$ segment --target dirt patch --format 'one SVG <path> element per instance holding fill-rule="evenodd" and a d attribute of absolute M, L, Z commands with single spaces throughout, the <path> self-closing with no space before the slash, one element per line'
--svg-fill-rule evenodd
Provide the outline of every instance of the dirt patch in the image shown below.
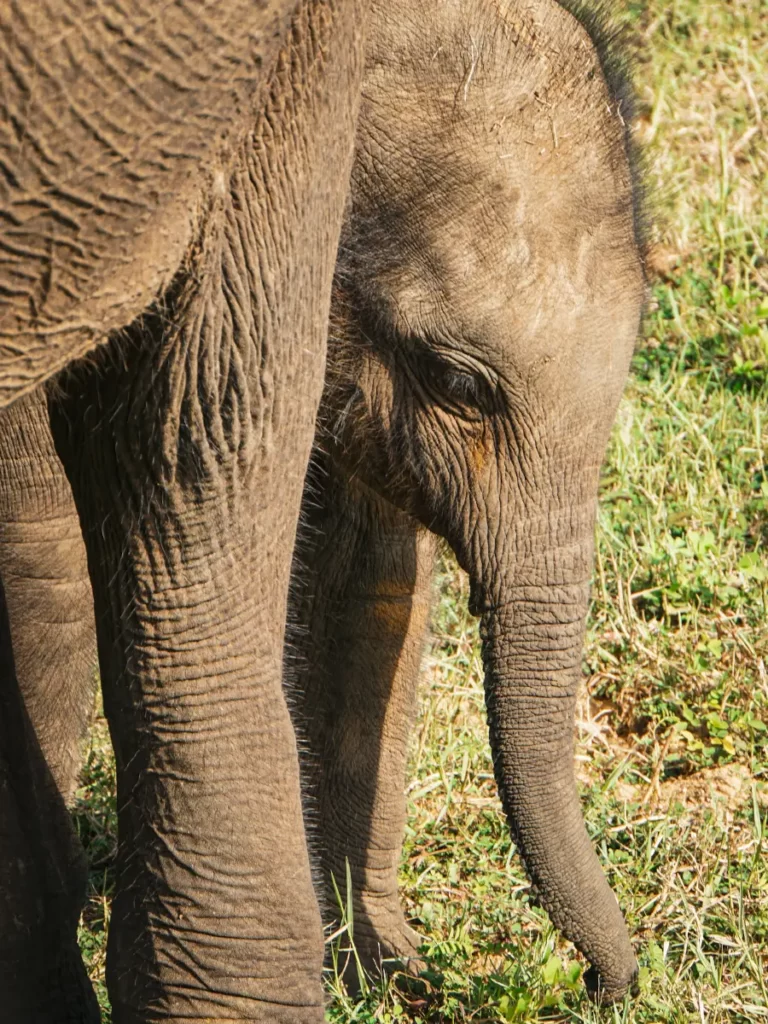
<path fill-rule="evenodd" d="M 606 776 L 606 757 L 618 767 L 623 759 L 633 762 L 647 778 L 647 782 L 634 784 L 620 777 L 612 786 L 612 792 L 619 801 L 631 804 L 641 804 L 650 812 L 666 812 L 677 806 L 693 812 L 702 812 L 706 807 L 714 811 L 719 822 L 730 822 L 736 812 L 751 807 L 754 798 L 762 809 L 768 807 L 768 783 L 754 777 L 745 765 L 737 763 L 706 768 L 681 776 L 662 778 L 667 748 L 658 749 L 654 760 L 628 737 L 618 735 L 611 725 L 615 718 L 614 710 L 608 702 L 596 701 L 584 688 L 579 698 L 576 717 L 577 737 L 576 751 L 577 773 L 580 782 L 587 786 Z"/>
<path fill-rule="evenodd" d="M 768 786 L 754 778 L 743 765 L 731 764 L 701 770 L 688 776 L 659 781 L 648 786 L 633 785 L 623 781 L 617 782 L 614 791 L 618 798 L 629 803 L 642 802 L 655 811 L 667 811 L 677 805 L 694 812 L 709 808 L 714 811 L 718 820 L 725 822 L 732 821 L 734 813 L 752 804 L 754 791 L 759 806 L 768 808 Z"/>

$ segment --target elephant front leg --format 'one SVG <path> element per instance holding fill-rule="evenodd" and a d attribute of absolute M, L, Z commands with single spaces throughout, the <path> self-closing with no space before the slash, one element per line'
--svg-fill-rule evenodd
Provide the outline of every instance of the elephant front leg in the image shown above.
<path fill-rule="evenodd" d="M 403 961 L 415 968 L 420 937 L 407 925 L 399 902 L 397 877 L 405 819 L 404 781 L 409 737 L 414 716 L 417 680 L 430 604 L 435 538 L 411 519 L 318 457 L 308 476 L 301 534 L 294 565 L 290 619 L 294 629 L 287 652 L 292 707 L 302 750 L 302 768 L 313 848 L 319 849 L 323 904 L 328 922 L 337 927 L 341 916 L 337 893 L 347 905 L 347 865 L 351 878 L 353 902 L 352 935 L 357 952 L 367 972 L 380 972 L 384 961 Z M 350 960 L 344 971 L 346 983 L 356 985 L 356 965 Z"/>
<path fill-rule="evenodd" d="M 44 393 L 37 391 L 0 412 L 0 1017 L 5 1024 L 81 1024 L 99 1022 L 99 1012 L 76 942 L 77 921 L 84 901 L 87 872 L 85 857 L 66 808 L 74 794 L 80 763 L 80 743 L 92 705 L 96 654 L 92 601 L 80 528 L 69 486 L 53 447 Z"/>
<path fill-rule="evenodd" d="M 303 826 L 296 744 L 282 689 L 282 654 L 289 569 L 302 483 L 301 446 L 308 450 L 312 427 L 311 412 L 295 410 L 289 430 L 275 441 L 265 469 L 249 461 L 247 452 L 219 448 L 232 440 L 220 418 L 212 425 L 199 401 L 199 387 L 209 394 L 214 381 L 200 381 L 210 367 L 199 364 L 200 377 L 184 381 L 192 339 L 185 335 L 162 348 L 153 326 L 119 357 L 110 351 L 102 367 L 74 374 L 54 401 L 52 421 L 83 523 L 94 592 L 103 695 L 117 762 L 119 852 L 108 947 L 107 980 L 115 1024 L 178 1021 L 214 1024 L 225 1021 L 319 1024 L 323 1017 L 321 922 L 312 884 Z M 162 396 L 180 386 L 185 437 L 172 450 L 161 448 L 167 422 L 155 418 Z M 236 425 L 245 433 L 252 429 L 250 414 Z"/>
<path fill-rule="evenodd" d="M 301 4 L 286 48 L 275 66 L 265 110 L 221 167 L 204 213 L 200 237 L 163 300 L 85 366 L 74 367 L 51 402 L 54 434 L 80 512 L 93 585 L 104 702 L 116 753 L 119 833 L 118 878 L 109 935 L 107 978 L 115 1024 L 258 1022 L 273 1024 L 318 1024 L 323 1019 L 322 930 L 304 833 L 296 742 L 282 688 L 282 662 L 289 577 L 302 492 L 322 387 L 331 280 L 350 167 L 362 60 L 361 3 Z"/>
<path fill-rule="evenodd" d="M 35 735 L 60 795 L 67 804 L 72 802 L 81 765 L 80 741 L 85 734 L 95 692 L 96 644 L 92 594 L 80 525 L 68 481 L 54 447 L 44 389 L 37 390 L 0 412 L 0 576 L 5 594 L 16 675 Z"/>

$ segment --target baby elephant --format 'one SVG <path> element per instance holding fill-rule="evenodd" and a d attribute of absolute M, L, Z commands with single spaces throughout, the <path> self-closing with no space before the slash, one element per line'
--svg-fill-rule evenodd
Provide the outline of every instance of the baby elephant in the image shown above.
<path fill-rule="evenodd" d="M 355 899 L 355 943 L 367 969 L 389 956 L 415 961 L 419 939 L 405 922 L 397 897 L 397 871 L 404 821 L 403 777 L 429 598 L 435 535 L 445 537 L 471 580 L 471 611 L 481 618 L 486 697 L 496 778 L 517 846 L 540 902 L 593 965 L 586 982 L 604 1002 L 621 997 L 636 977 L 636 963 L 622 916 L 584 829 L 573 773 L 573 719 L 589 590 L 598 474 L 638 328 L 645 290 L 628 133 L 627 87 L 599 26 L 580 22 L 582 5 L 544 0 L 375 0 L 355 166 L 335 278 L 326 381 L 295 563 L 287 676 L 303 750 L 308 825 L 321 860 L 322 903 L 333 914 L 335 881 L 343 891 L 348 862 Z M 0 426 L 0 567 L 6 597 L 0 623 L 0 652 L 6 683 L 15 672 L 22 696 L 3 748 L 34 752 L 35 778 L 15 779 L 53 828 L 35 824 L 51 848 L 52 925 L 49 929 L 51 969 L 83 975 L 73 939 L 84 886 L 79 849 L 61 814 L 62 798 L 71 792 L 88 689 L 82 654 L 93 649 L 92 613 L 72 505 L 51 446 L 44 397 L 38 393 L 2 413 Z M 53 551 L 56 582 L 45 600 L 46 641 L 58 651 L 55 661 L 35 657 L 41 630 L 23 628 Z M 0 858 L 12 864 L 13 834 L 0 835 Z M 13 892 L 7 891 L 0 914 L 13 921 Z M 12 934 L 3 925 L 0 954 L 7 961 Z"/>
<path fill-rule="evenodd" d="M 304 528 L 294 569 L 293 620 L 299 623 L 291 665 L 311 814 L 319 829 L 326 906 L 333 907 L 349 862 L 355 897 L 354 940 L 366 968 L 386 957 L 415 958 L 418 942 L 398 906 L 397 873 L 405 815 L 403 779 L 429 597 L 434 535 L 445 537 L 471 580 L 471 611 L 480 617 L 488 717 L 496 780 L 515 840 L 539 901 L 593 965 L 586 982 L 603 1002 L 623 996 L 637 972 L 626 926 L 584 829 L 573 772 L 574 713 L 592 561 L 598 473 L 638 329 L 645 288 L 627 128 L 627 89 L 599 28 L 582 24 L 559 2 L 428 1 L 376 5 L 347 218 L 337 262 L 325 392 L 305 496 Z"/>

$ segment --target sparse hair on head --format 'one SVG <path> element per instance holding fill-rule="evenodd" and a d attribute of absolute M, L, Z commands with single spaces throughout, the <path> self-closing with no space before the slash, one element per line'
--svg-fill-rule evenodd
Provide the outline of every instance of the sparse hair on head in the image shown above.
<path fill-rule="evenodd" d="M 633 76 L 633 59 L 635 51 L 626 22 L 619 19 L 618 0 L 558 0 L 558 4 L 575 18 L 587 33 L 595 49 L 607 87 L 622 121 L 625 150 L 631 177 L 634 226 L 636 242 L 644 265 L 649 244 L 650 221 L 646 163 L 642 150 L 633 131 L 633 125 L 636 114 L 636 93 Z"/>

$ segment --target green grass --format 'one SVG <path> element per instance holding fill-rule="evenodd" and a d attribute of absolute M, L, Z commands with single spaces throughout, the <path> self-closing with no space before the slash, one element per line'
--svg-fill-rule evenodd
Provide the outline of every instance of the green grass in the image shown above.
<path fill-rule="evenodd" d="M 489 1022 L 545 1020 L 712 1024 L 768 1020 L 768 466 L 768 184 L 768 4 L 763 0 L 706 3 L 651 0 L 643 13 L 630 12 L 641 60 L 637 70 L 641 99 L 637 130 L 647 147 L 657 215 L 651 262 L 653 300 L 604 468 L 597 558 L 580 709 L 577 753 L 588 826 L 635 935 L 642 967 L 640 999 L 602 1012 L 588 1004 L 579 978 L 583 963 L 529 899 L 527 884 L 501 815 L 491 773 L 475 624 L 466 611 L 467 583 L 448 557 L 441 564 L 433 643 L 423 671 L 420 718 L 413 746 L 402 890 L 408 913 L 424 936 L 429 970 L 420 984 L 407 985 L 396 978 L 355 1002 L 331 976 L 328 1018 L 335 1022 Z M 76 815 L 94 867 L 80 939 L 106 1009 L 103 972 L 115 830 L 111 758 L 102 722 L 91 743 Z"/>

